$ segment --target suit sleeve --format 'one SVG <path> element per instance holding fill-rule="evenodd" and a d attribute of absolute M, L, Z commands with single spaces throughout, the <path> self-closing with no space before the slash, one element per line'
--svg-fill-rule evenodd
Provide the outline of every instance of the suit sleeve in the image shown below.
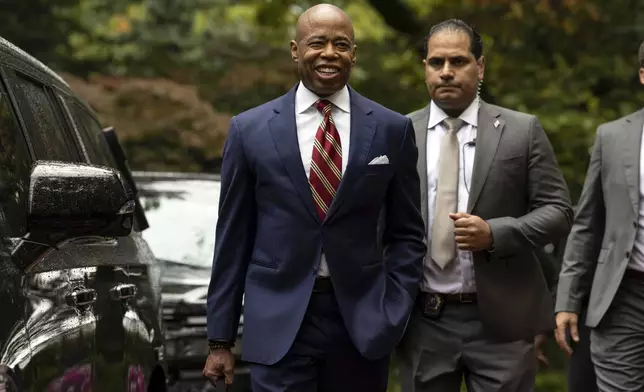
<path fill-rule="evenodd" d="M 529 212 L 521 217 L 501 217 L 488 220 L 493 237 L 495 253 L 500 257 L 509 256 L 521 253 L 528 249 L 533 249 L 544 246 L 549 243 L 554 243 L 567 235 L 570 229 L 573 215 L 568 188 L 559 169 L 551 144 L 536 117 L 533 116 L 529 127 L 530 133 L 527 180 Z"/>
<path fill-rule="evenodd" d="M 420 180 L 417 170 L 418 151 L 415 140 L 415 134 L 410 120 L 406 119 L 405 130 L 400 148 L 396 170 L 386 196 L 386 223 L 382 239 L 384 248 L 384 258 L 390 278 L 413 302 L 417 293 L 422 275 L 423 260 L 426 254 L 425 235 L 424 225 L 420 208 Z"/>
<path fill-rule="evenodd" d="M 233 118 L 230 124 L 228 136 L 223 151 L 219 213 L 216 229 L 216 239 L 207 302 L 207 325 L 208 339 L 214 340 L 235 341 L 242 305 L 246 272 L 252 252 L 256 229 L 256 210 L 254 190 L 254 178 L 244 151 L 242 135 L 238 127 L 237 120 Z"/>
<path fill-rule="evenodd" d="M 605 207 L 601 176 L 602 161 L 601 144 L 601 127 L 597 133 L 585 181 L 578 204 L 574 223 L 566 245 L 558 285 L 555 312 L 571 312 L 580 314 L 583 303 L 588 294 L 604 235 L 605 221 Z"/>

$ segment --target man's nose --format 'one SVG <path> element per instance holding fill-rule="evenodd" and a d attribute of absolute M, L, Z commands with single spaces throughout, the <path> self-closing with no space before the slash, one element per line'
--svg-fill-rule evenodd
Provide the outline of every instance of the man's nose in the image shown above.
<path fill-rule="evenodd" d="M 331 42 L 330 42 L 326 44 L 323 49 L 322 54 L 323 57 L 335 57 L 337 54 L 336 48 L 334 44 Z"/>
<path fill-rule="evenodd" d="M 454 78 L 454 73 L 451 67 L 450 66 L 449 62 L 446 61 L 440 71 L 440 75 L 441 79 L 444 79 L 449 80 Z"/>

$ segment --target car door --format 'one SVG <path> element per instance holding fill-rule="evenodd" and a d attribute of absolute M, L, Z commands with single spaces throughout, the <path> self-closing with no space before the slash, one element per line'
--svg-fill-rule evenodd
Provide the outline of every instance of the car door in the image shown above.
<path fill-rule="evenodd" d="M 22 274 L 11 258 L 18 239 L 24 235 L 26 230 L 26 200 L 28 191 L 31 160 L 25 139 L 15 120 L 7 94 L 0 84 L 0 276 L 0 301 L 2 312 L 0 319 L 0 391 L 15 392 L 24 384 L 24 373 L 31 360 L 31 354 L 25 320 L 25 311 L 28 302 L 22 287 Z"/>
<path fill-rule="evenodd" d="M 32 244 L 28 238 L 18 239 L 13 254 L 14 260 L 22 264 L 22 290 L 26 298 L 25 315 L 25 329 L 31 352 L 31 358 L 24 370 L 24 390 L 33 391 L 63 390 L 84 391 L 90 389 L 94 373 L 96 316 L 93 308 L 97 298 L 97 291 L 91 286 L 96 267 L 91 258 L 85 257 L 77 249 L 88 244 L 82 240 L 72 240 L 57 244 Z M 5 69 L 3 75 L 8 87 L 17 119 L 23 130 L 30 150 L 35 159 L 75 162 L 82 162 L 81 154 L 73 137 L 61 120 L 61 114 L 54 104 L 51 87 L 37 75 L 18 69 Z M 48 251 L 34 251 L 45 246 Z"/>
<path fill-rule="evenodd" d="M 142 226 L 137 215 L 134 232 L 128 238 L 120 238 L 112 251 L 111 259 L 115 261 L 115 265 L 100 267 L 97 272 L 101 275 L 97 282 L 99 286 L 99 293 L 108 292 L 110 300 L 104 302 L 99 299 L 96 308 L 98 318 L 97 327 L 98 364 L 96 369 L 97 391 L 127 390 L 129 392 L 145 392 L 150 383 L 159 382 L 154 373 L 158 366 L 162 357 L 163 339 L 161 332 L 158 310 L 160 305 L 160 293 L 153 283 L 158 281 L 159 270 L 154 256 L 136 228 Z M 92 115 L 75 98 L 61 96 L 65 107 L 84 146 L 84 150 L 89 162 L 117 168 L 123 172 L 123 168 L 119 166 L 106 141 L 101 127 Z"/>

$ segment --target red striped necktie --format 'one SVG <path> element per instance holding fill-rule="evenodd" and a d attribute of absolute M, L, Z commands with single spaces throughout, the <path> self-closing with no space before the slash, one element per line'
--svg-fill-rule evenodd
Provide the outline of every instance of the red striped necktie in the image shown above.
<path fill-rule="evenodd" d="M 324 220 L 338 188 L 342 177 L 342 150 L 340 137 L 337 129 L 331 116 L 332 103 L 327 100 L 318 100 L 314 105 L 323 115 L 324 117 L 317 131 L 314 144 L 309 179 L 311 189 L 316 208 L 321 220 Z"/>

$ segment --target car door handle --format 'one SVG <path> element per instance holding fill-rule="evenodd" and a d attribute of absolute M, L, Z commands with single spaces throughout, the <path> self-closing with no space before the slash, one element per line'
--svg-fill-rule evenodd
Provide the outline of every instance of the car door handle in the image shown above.
<path fill-rule="evenodd" d="M 137 287 L 133 284 L 120 284 L 113 287 L 110 291 L 110 297 L 114 300 L 123 300 L 131 298 L 137 296 Z"/>
<path fill-rule="evenodd" d="M 96 290 L 83 288 L 81 289 L 77 289 L 70 293 L 65 296 L 66 300 L 69 305 L 78 307 L 88 305 L 96 302 L 97 296 Z"/>

